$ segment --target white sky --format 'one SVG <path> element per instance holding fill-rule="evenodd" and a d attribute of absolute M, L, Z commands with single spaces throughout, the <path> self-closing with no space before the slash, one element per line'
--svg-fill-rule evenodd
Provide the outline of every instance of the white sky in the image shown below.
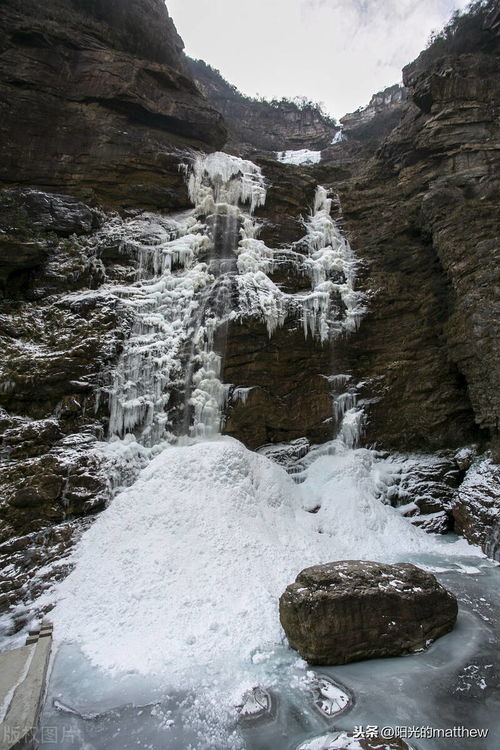
<path fill-rule="evenodd" d="M 250 96 L 261 95 L 268 98 L 302 96 L 324 103 L 327 110 L 337 118 L 368 103 L 373 93 L 401 80 L 401 68 L 416 57 L 425 46 L 432 30 L 439 30 L 446 22 L 455 8 L 465 8 L 469 0 L 166 0 L 168 9 L 191 57 L 200 58 L 219 70 L 228 81 Z"/>

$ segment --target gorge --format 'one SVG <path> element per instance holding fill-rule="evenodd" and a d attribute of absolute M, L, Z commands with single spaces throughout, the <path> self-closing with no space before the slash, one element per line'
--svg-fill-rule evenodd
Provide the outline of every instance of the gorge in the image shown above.
<path fill-rule="evenodd" d="M 3 353 L 0 364 L 0 627 L 4 649 L 19 646 L 33 622 L 46 614 L 54 623 L 55 654 L 41 723 L 59 729 L 60 747 L 166 747 L 172 750 L 381 747 L 336 736 L 358 725 L 444 724 L 438 704 L 449 722 L 490 728 L 490 740 L 462 745 L 493 750 L 500 696 L 496 686 L 499 532 L 498 200 L 499 109 L 498 46 L 500 11 L 493 0 L 478 3 L 402 71 L 404 84 L 375 95 L 367 106 L 336 123 L 309 104 L 257 102 L 244 97 L 204 62 L 188 59 L 163 0 L 5 0 L 0 5 L 0 333 Z M 350 559 L 414 563 L 431 571 L 458 596 L 458 627 L 421 655 L 312 671 L 288 649 L 278 618 L 278 598 L 304 567 Z M 447 748 L 446 740 L 419 738 L 407 745 L 422 750 Z M 318 695 L 342 707 L 327 718 L 317 708 Z M 251 723 L 255 704 L 267 706 L 265 719 Z M 394 679 L 400 685 L 396 710 L 391 699 Z M 439 681 L 425 676 L 439 668 Z"/>

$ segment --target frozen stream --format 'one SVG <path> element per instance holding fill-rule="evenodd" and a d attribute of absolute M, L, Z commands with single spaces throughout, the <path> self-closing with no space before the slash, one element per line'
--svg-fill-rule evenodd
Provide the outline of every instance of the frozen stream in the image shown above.
<path fill-rule="evenodd" d="M 366 449 L 352 450 L 337 442 L 335 455 L 321 455 L 306 468 L 304 481 L 297 485 L 283 469 L 230 438 L 166 449 L 144 470 L 135 484 L 120 494 L 84 536 L 75 556 L 76 568 L 58 589 L 58 604 L 52 614 L 58 641 L 41 723 L 53 733 L 40 747 L 124 750 L 131 748 L 178 750 L 293 750 L 335 729 L 352 730 L 358 725 L 490 728 L 489 739 L 417 739 L 410 744 L 421 750 L 497 749 L 500 719 L 498 636 L 496 626 L 500 612 L 499 568 L 462 540 L 427 535 L 380 501 L 381 489 L 392 481 L 386 464 Z M 279 595 L 303 567 L 316 563 L 349 558 L 413 562 L 433 571 L 460 598 L 460 615 L 455 630 L 432 645 L 428 651 L 410 656 L 311 670 L 288 648 L 279 625 L 277 606 Z M 317 674 L 331 680 L 342 688 L 335 699 L 342 711 L 327 716 L 318 709 Z M 242 718 L 252 701 L 264 703 L 268 695 L 270 709 L 257 720 Z M 262 693 L 250 693 L 258 685 Z"/>

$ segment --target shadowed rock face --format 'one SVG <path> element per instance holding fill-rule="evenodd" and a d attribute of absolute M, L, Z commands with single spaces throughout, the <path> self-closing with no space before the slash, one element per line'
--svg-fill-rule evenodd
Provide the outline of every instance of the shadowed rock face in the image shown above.
<path fill-rule="evenodd" d="M 341 154 L 316 170 L 317 179 L 340 194 L 343 212 L 343 225 L 353 248 L 363 262 L 362 285 L 371 292 L 370 314 L 366 316 L 357 335 L 351 337 L 345 356 L 359 379 L 366 381 L 359 395 L 367 400 L 368 419 L 365 440 L 387 448 L 432 450 L 487 438 L 495 449 L 500 414 L 499 309 L 498 215 L 500 150 L 498 56 L 498 21 L 492 15 L 465 46 L 445 41 L 426 52 L 403 72 L 409 100 L 402 110 L 402 121 L 381 144 L 373 157 L 362 150 L 359 155 L 347 144 L 333 147 Z"/>
<path fill-rule="evenodd" d="M 271 103 L 254 100 L 243 95 L 233 86 L 225 81 L 218 72 L 200 60 L 187 59 L 187 64 L 199 87 L 216 109 L 223 114 L 229 133 L 228 149 L 239 153 L 260 150 L 274 151 L 324 148 L 329 145 L 339 128 L 334 121 L 325 116 L 314 106 L 301 107 L 294 103 L 286 101 Z"/>
<path fill-rule="evenodd" d="M 318 341 L 305 337 L 301 325 L 287 324 L 269 337 L 265 324 L 252 320 L 241 323 L 231 323 L 228 334 L 228 346 L 224 363 L 224 379 L 240 388 L 249 388 L 245 400 L 231 398 L 224 432 L 243 441 L 250 449 L 255 449 L 267 443 L 287 442 L 306 435 L 312 443 L 322 443 L 332 438 L 334 432 L 331 390 L 327 377 L 331 367 L 331 353 L 329 345 L 321 346 Z"/>
<path fill-rule="evenodd" d="M 182 44 L 162 0 L 131 1 L 125 4 L 116 0 L 50 0 L 42 4 L 31 0 L 7 0 L 0 5 L 0 183 L 40 187 L 53 192 L 61 191 L 111 207 L 160 208 L 171 210 L 188 205 L 186 189 L 178 168 L 187 147 L 213 151 L 225 144 L 226 132 L 221 115 L 212 108 L 197 89 L 182 60 Z"/>
<path fill-rule="evenodd" d="M 290 644 L 305 659 L 312 664 L 323 665 L 343 664 L 364 659 L 396 656 L 425 648 L 432 641 L 450 631 L 454 626 L 458 610 L 456 598 L 442 587 L 433 575 L 407 563 L 392 565 L 358 561 L 344 561 L 307 568 L 301 572 L 294 583 L 287 587 L 280 600 L 280 619 Z"/>

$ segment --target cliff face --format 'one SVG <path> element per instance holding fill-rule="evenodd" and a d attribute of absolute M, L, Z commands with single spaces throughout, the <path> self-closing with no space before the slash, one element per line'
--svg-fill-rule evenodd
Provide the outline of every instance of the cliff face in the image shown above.
<path fill-rule="evenodd" d="M 33 186 L 55 192 L 68 192 L 87 201 L 95 201 L 110 207 L 143 207 L 171 209 L 186 205 L 186 190 L 178 169 L 181 152 L 187 148 L 216 149 L 225 143 L 226 133 L 221 116 L 199 93 L 183 62 L 182 45 L 162 0 L 131 1 L 126 4 L 113 0 L 51 0 L 41 3 L 30 0 L 5 0 L 0 6 L 0 184 Z"/>
<path fill-rule="evenodd" d="M 407 96 L 407 89 L 403 86 L 396 84 L 373 95 L 368 105 L 346 115 L 340 120 L 343 134 L 348 140 L 366 141 L 375 139 L 379 141 L 390 133 L 400 120 Z"/>
<path fill-rule="evenodd" d="M 282 101 L 273 103 L 256 101 L 244 96 L 233 86 L 227 83 L 218 72 L 200 60 L 192 60 L 188 58 L 187 63 L 192 74 L 200 88 L 215 108 L 222 113 L 229 132 L 228 149 L 238 153 L 260 150 L 275 151 L 326 148 L 340 128 L 312 105 L 299 106 L 292 102 Z"/>
<path fill-rule="evenodd" d="M 4 0 L 0 5 L 0 349 L 0 564 L 19 566 L 0 589 L 0 605 L 25 598 L 41 581 L 33 582 L 32 571 L 67 550 L 78 524 L 74 519 L 100 510 L 111 492 L 115 461 L 96 450 L 97 440 L 103 437 L 108 412 L 95 395 L 118 356 L 130 326 L 127 308 L 100 287 L 109 282 L 124 282 L 134 277 L 134 266 L 119 242 L 98 235 L 107 209 L 150 208 L 169 211 L 190 206 L 184 177 L 178 169 L 193 149 L 212 151 L 224 144 L 227 133 L 221 116 L 199 92 L 183 62 L 182 44 L 162 0 L 71 0 Z"/>
<path fill-rule="evenodd" d="M 3 354 L 0 370 L 0 560 L 18 571 L 0 597 L 4 605 L 29 595 L 31 569 L 57 558 L 69 545 L 78 526 L 76 519 L 101 509 L 122 466 L 97 446 L 109 418 L 108 403 L 97 398 L 131 331 L 131 313 L 125 301 L 110 293 L 110 285 L 128 284 L 136 278 L 137 263 L 121 240 L 101 232 L 106 208 L 180 210 L 190 205 L 180 165 L 194 148 L 207 151 L 222 147 L 227 133 L 214 103 L 225 113 L 233 152 L 324 147 L 321 165 L 305 168 L 282 164 L 262 153 L 254 155 L 268 181 L 267 203 L 254 212 L 263 225 L 259 237 L 278 252 L 270 278 L 289 293 L 310 289 L 310 279 L 301 263 L 304 217 L 310 213 L 318 183 L 340 196 L 340 220 L 359 259 L 358 285 L 365 291 L 369 310 L 357 332 L 324 346 L 305 336 L 300 322 L 291 319 L 271 337 L 261 321 L 229 324 L 223 381 L 248 390 L 245 397 L 228 401 L 226 431 L 253 447 L 305 437 L 319 443 L 335 434 L 330 378 L 332 372 L 348 374 L 367 415 L 364 442 L 386 449 L 431 451 L 454 448 L 472 442 L 495 449 L 498 439 L 499 398 L 498 327 L 498 158 L 499 148 L 498 17 L 492 13 L 478 32 L 434 46 L 404 71 L 407 101 L 401 89 L 375 96 L 368 107 L 343 119 L 347 140 L 326 147 L 338 129 L 311 109 L 250 103 L 198 64 L 196 78 L 208 97 L 202 96 L 186 67 L 179 38 L 161 0 L 52 0 L 43 4 L 28 0 L 5 0 L 0 5 L 0 185 L 0 343 Z M 482 506 L 475 489 L 495 471 L 483 466 L 471 475 L 453 510 L 456 526 L 493 555 L 499 555 L 498 502 L 490 493 Z"/>
<path fill-rule="evenodd" d="M 498 202 L 499 127 L 498 38 L 493 16 L 481 35 L 482 44 L 473 53 L 456 48 L 453 54 L 434 56 L 432 48 L 403 72 L 410 99 L 402 120 L 363 169 L 361 178 L 354 161 L 351 180 L 331 184 L 340 193 L 346 228 L 356 250 L 366 262 L 366 286 L 373 290 L 372 310 L 358 335 L 359 372 L 369 376 L 372 384 L 365 389 L 366 397 L 380 399 L 371 406 L 367 437 L 388 447 L 438 447 L 454 440 L 474 439 L 474 424 L 495 442 L 498 438 L 499 401 L 498 324 L 498 214 L 495 208 Z"/>

